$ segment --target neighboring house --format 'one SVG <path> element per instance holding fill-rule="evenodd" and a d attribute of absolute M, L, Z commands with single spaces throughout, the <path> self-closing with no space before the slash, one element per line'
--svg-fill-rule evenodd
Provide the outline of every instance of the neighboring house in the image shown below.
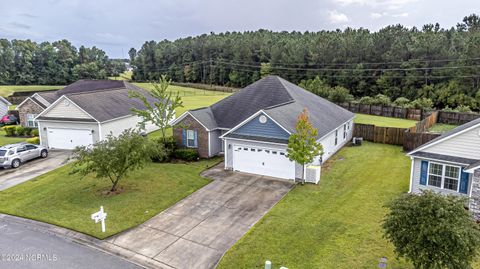
<path fill-rule="evenodd" d="M 141 119 L 132 114 L 131 108 L 144 109 L 143 103 L 139 100 L 128 96 L 129 91 L 137 91 L 145 95 L 151 103 L 157 101 L 148 92 L 136 86 L 124 81 L 102 80 L 80 80 L 56 92 L 36 93 L 28 98 L 18 106 L 21 121 L 24 126 L 33 127 L 38 127 L 41 144 L 49 148 L 62 149 L 72 149 L 78 146 L 93 144 L 104 139 L 108 134 L 118 135 L 127 128 L 136 128 Z M 159 128 L 151 124 L 147 124 L 145 132 L 150 132 Z"/>
<path fill-rule="evenodd" d="M 458 127 L 419 147 L 408 154 L 411 158 L 412 162 L 411 168 L 410 189 L 410 193 L 418 193 L 422 190 L 432 190 L 440 193 L 457 195 L 469 198 L 468 208 L 473 212 L 476 219 L 480 219 L 480 118 Z"/>
<path fill-rule="evenodd" d="M 9 107 L 11 104 L 9 101 L 4 98 L 0 96 L 0 117 L 1 117 L 7 114 L 7 113 L 9 109 Z"/>
<path fill-rule="evenodd" d="M 174 121 L 174 138 L 179 146 L 197 149 L 200 156 L 205 158 L 220 154 L 225 154 L 225 168 L 240 171 L 288 179 L 300 178 L 302 174 L 302 167 L 286 158 L 286 152 L 289 135 L 294 133 L 297 119 L 304 108 L 308 110 L 310 120 L 314 127 L 318 129 L 318 141 L 324 146 L 324 155 L 317 158 L 315 164 L 319 165 L 326 160 L 350 140 L 353 130 L 353 122 L 354 114 L 277 76 L 268 76 L 242 89 L 236 93 L 208 107 L 187 111 Z"/>

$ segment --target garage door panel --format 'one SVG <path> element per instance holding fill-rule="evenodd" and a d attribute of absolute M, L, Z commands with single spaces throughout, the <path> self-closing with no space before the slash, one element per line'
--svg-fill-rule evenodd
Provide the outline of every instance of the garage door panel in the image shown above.
<path fill-rule="evenodd" d="M 49 148 L 60 149 L 73 149 L 78 146 L 85 146 L 93 144 L 93 137 L 91 131 L 86 129 L 74 129 L 52 128 L 48 128 L 47 132 L 48 140 L 48 144 Z"/>
<path fill-rule="evenodd" d="M 258 147 L 253 147 L 245 145 L 234 145 L 233 156 L 233 169 L 238 171 L 263 175 L 274 177 L 289 179 L 295 179 L 295 164 L 286 157 L 285 151 L 281 150 Z"/>

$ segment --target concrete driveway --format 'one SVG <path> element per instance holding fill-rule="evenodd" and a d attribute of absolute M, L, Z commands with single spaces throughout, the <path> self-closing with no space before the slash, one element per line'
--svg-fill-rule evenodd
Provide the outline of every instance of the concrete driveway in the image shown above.
<path fill-rule="evenodd" d="M 6 169 L 0 170 L 0 191 L 4 190 L 29 180 L 62 166 L 68 162 L 68 159 L 71 154 L 71 151 L 63 150 L 51 150 L 48 157 L 44 159 L 40 158 L 22 164 L 19 168 L 15 169 Z"/>
<path fill-rule="evenodd" d="M 165 268 L 214 268 L 224 253 L 239 239 L 287 193 L 293 187 L 295 183 L 256 175 L 234 172 L 223 171 L 223 163 L 201 174 L 201 175 L 215 180 L 214 181 L 173 206 L 143 224 L 111 238 L 107 241 L 117 246 L 127 249 L 161 264 Z"/>

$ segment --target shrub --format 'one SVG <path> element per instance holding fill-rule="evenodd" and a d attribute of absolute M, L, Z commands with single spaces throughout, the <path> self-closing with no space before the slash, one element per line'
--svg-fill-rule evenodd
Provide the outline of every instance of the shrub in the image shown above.
<path fill-rule="evenodd" d="M 174 157 L 177 159 L 179 159 L 187 161 L 195 161 L 199 159 L 199 155 L 197 150 L 195 149 L 186 148 L 182 148 L 174 151 Z"/>
<path fill-rule="evenodd" d="M 352 100 L 353 100 L 353 95 L 350 94 L 349 90 L 345 88 L 340 86 L 335 86 L 337 87 L 330 88 L 330 90 L 328 92 L 328 99 L 333 102 L 348 102 Z"/>
<path fill-rule="evenodd" d="M 469 106 L 465 105 L 459 105 L 455 110 L 458 112 L 463 112 L 465 113 L 472 112 L 472 111 Z"/>
<path fill-rule="evenodd" d="M 416 108 L 417 109 L 431 110 L 433 107 L 433 103 L 431 99 L 427 98 L 419 98 L 411 102 L 412 107 Z"/>
<path fill-rule="evenodd" d="M 4 129 L 5 133 L 6 131 L 6 136 L 15 136 L 16 134 L 16 126 L 5 126 Z"/>
<path fill-rule="evenodd" d="M 39 136 L 39 132 L 38 129 L 34 129 L 31 131 L 31 135 L 34 136 Z"/>
<path fill-rule="evenodd" d="M 33 128 L 27 127 L 25 127 L 25 135 L 27 136 L 31 136 L 31 135 Z"/>
<path fill-rule="evenodd" d="M 449 112 L 455 112 L 455 109 L 451 108 L 447 105 L 446 107 L 442 109 L 442 111 Z"/>
<path fill-rule="evenodd" d="M 391 101 L 389 97 L 385 95 L 381 94 L 377 94 L 374 98 L 374 104 L 377 105 L 387 106 L 391 105 Z"/>
<path fill-rule="evenodd" d="M 367 105 L 371 105 L 375 103 L 375 99 L 369 96 L 365 96 L 361 98 L 360 97 L 359 103 L 362 104 Z"/>
<path fill-rule="evenodd" d="M 392 103 L 396 106 L 403 107 L 408 107 L 410 102 L 411 101 L 407 98 L 403 97 L 399 97 Z"/>
<path fill-rule="evenodd" d="M 159 138 L 157 139 L 151 139 L 149 143 L 150 152 L 149 152 L 151 160 L 155 162 L 166 162 L 170 161 L 173 153 L 174 149 L 171 144 L 170 141 L 163 141 L 163 139 Z"/>
<path fill-rule="evenodd" d="M 25 141 L 28 143 L 35 144 L 40 144 L 40 140 L 39 137 L 31 137 L 33 138 L 29 138 Z"/>
<path fill-rule="evenodd" d="M 24 136 L 25 134 L 25 129 L 24 127 L 19 125 L 20 126 L 16 126 L 16 131 L 15 129 L 17 136 Z"/>

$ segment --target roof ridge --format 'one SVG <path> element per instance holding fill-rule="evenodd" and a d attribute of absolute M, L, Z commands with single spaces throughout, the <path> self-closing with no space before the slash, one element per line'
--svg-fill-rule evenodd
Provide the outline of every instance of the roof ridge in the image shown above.
<path fill-rule="evenodd" d="M 284 89 L 293 101 L 295 101 L 295 97 L 294 99 L 290 92 L 287 85 L 285 85 L 283 79 L 284 81 L 284 79 L 278 76 L 272 76 L 274 77 L 281 83 L 284 88 Z M 285 82 L 289 82 L 287 81 L 285 80 Z"/>
<path fill-rule="evenodd" d="M 121 87 L 119 88 L 111 88 L 103 89 L 93 90 L 89 91 L 77 92 L 62 94 L 62 96 L 64 95 L 69 96 L 78 95 L 94 93 L 110 91 L 127 90 L 129 89 L 125 87 Z"/>
<path fill-rule="evenodd" d="M 278 107 L 293 103 L 297 102 L 295 101 L 297 100 L 293 99 L 290 101 L 278 104 L 268 107 L 267 107 L 262 110 L 268 110 Z"/>

